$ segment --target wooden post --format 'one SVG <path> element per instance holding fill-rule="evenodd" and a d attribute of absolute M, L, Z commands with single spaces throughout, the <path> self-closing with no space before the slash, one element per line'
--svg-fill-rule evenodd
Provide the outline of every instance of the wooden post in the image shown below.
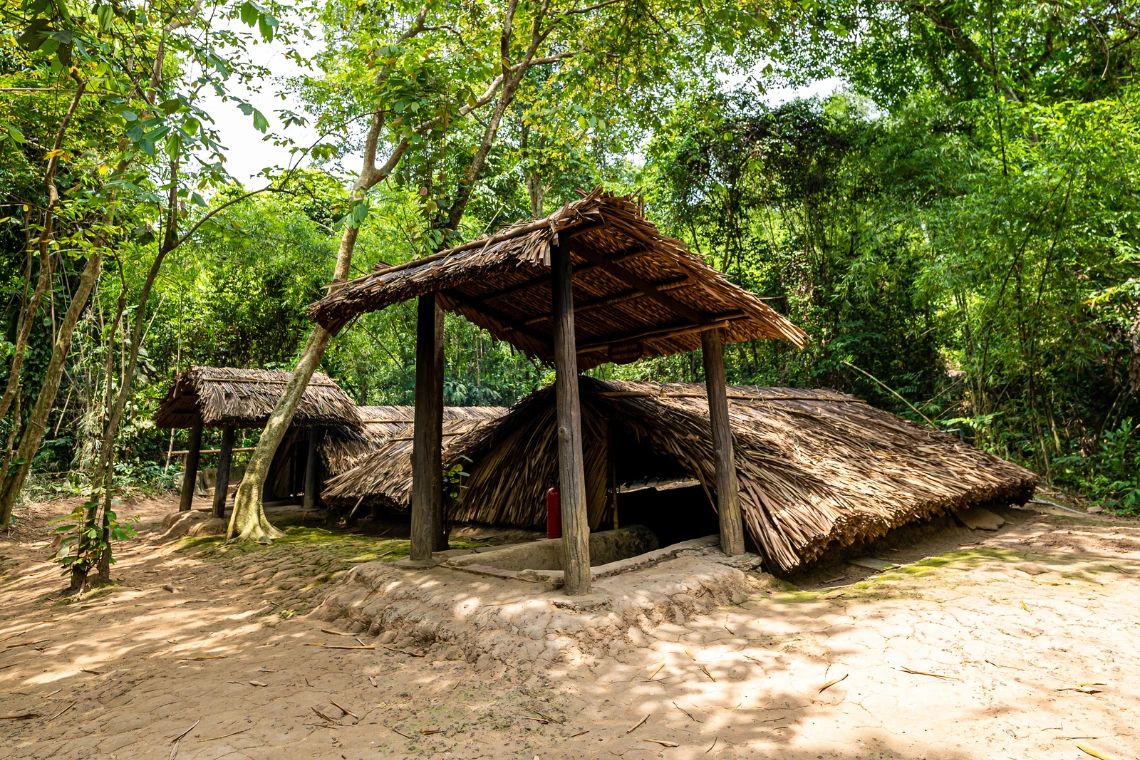
<path fill-rule="evenodd" d="M 218 518 L 224 518 L 234 437 L 234 427 L 227 425 L 222 428 L 222 438 L 219 455 L 213 504 L 213 515 Z"/>
<path fill-rule="evenodd" d="M 305 468 L 305 474 L 303 498 L 303 509 L 314 509 L 317 504 L 317 498 L 320 486 L 319 481 L 319 465 L 318 446 L 323 429 L 314 427 L 309 429 L 309 435 Z"/>
<path fill-rule="evenodd" d="M 589 527 L 587 510 L 573 307 L 572 282 L 572 265 L 569 249 L 554 243 L 551 248 L 554 342 L 554 360 L 556 372 L 557 426 L 558 436 L 559 480 L 563 542 L 563 563 L 566 593 L 570 595 L 587 594 L 590 589 Z"/>
<path fill-rule="evenodd" d="M 703 359 L 715 463 L 716 489 L 722 551 L 729 556 L 737 556 L 745 552 L 737 475 L 735 466 L 732 435 L 729 418 L 722 342 L 719 328 L 702 332 Z"/>
<path fill-rule="evenodd" d="M 419 297 L 417 318 L 416 376 L 412 463 L 413 468 L 410 561 L 415 562 L 431 562 L 433 550 L 439 548 L 444 528 L 442 509 L 442 423 L 443 401 L 443 314 L 436 303 L 434 294 Z"/>
<path fill-rule="evenodd" d="M 193 499 L 200 459 L 201 442 L 203 426 L 201 415 L 197 414 L 190 430 L 188 452 L 184 460 L 184 472 L 179 511 L 189 511 L 192 507 Z"/>

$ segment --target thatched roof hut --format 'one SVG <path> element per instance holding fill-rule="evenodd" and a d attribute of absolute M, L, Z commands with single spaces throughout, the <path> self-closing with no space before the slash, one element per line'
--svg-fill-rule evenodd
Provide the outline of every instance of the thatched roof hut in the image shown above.
<path fill-rule="evenodd" d="M 606 362 L 627 363 L 643 358 L 691 351 L 701 346 L 701 332 L 719 326 L 724 344 L 760 338 L 780 338 L 800 347 L 808 336 L 753 294 L 734 285 L 678 241 L 663 235 L 643 216 L 638 198 L 610 195 L 599 189 L 543 219 L 518 222 L 490 235 L 405 264 L 379 267 L 375 272 L 352 281 L 310 307 L 308 314 L 334 333 L 359 314 L 435 292 L 442 309 L 457 313 L 532 357 L 550 363 L 553 358 L 551 244 L 568 245 L 573 266 L 574 318 L 578 370 L 584 370 Z"/>
<path fill-rule="evenodd" d="M 327 472 L 338 474 L 328 480 L 321 493 L 322 499 L 330 503 L 358 504 L 363 503 L 400 510 L 410 508 L 412 468 L 413 418 L 414 407 L 400 406 L 360 407 L 369 440 L 367 444 L 351 442 L 330 442 L 325 452 Z M 506 407 L 443 407 L 443 446 L 445 454 L 451 442 L 506 414 Z"/>
<path fill-rule="evenodd" d="M 741 504 L 747 531 L 771 567 L 785 572 L 818 558 L 828 547 L 872 539 L 899 525 L 974 504 L 1024 502 L 1032 495 L 1038 477 L 1030 471 L 983 452 L 950 435 L 922 427 L 871 406 L 852 396 L 832 391 L 735 386 L 727 389 Z M 590 525 L 593 529 L 612 522 L 612 488 L 652 474 L 696 478 L 708 496 L 692 509 L 712 509 L 716 481 L 706 392 L 704 385 L 606 381 L 581 377 L 580 387 Z M 446 459 L 471 458 L 463 501 L 452 508 L 453 519 L 537 527 L 545 524 L 544 492 L 557 475 L 554 388 L 544 388 L 525 399 L 503 418 L 451 443 Z"/>
<path fill-rule="evenodd" d="M 279 400 L 285 385 L 292 377 L 293 372 L 257 369 L 243 369 L 196 366 L 179 375 L 155 415 L 156 426 L 160 428 L 190 428 L 199 414 L 205 427 L 232 426 L 238 428 L 263 427 Z M 314 373 L 297 407 L 292 424 L 296 426 L 337 428 L 349 433 L 358 434 L 363 430 L 363 423 L 351 398 L 324 373 Z"/>

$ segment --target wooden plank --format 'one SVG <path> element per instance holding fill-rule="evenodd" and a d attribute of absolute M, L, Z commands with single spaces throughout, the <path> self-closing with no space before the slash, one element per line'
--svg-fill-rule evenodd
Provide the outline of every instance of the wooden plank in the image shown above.
<path fill-rule="evenodd" d="M 188 511 L 192 508 L 192 504 L 200 458 L 201 442 L 203 423 L 200 415 L 196 415 L 193 425 L 190 431 L 187 456 L 185 462 L 182 488 L 180 499 L 179 511 Z"/>
<path fill-rule="evenodd" d="M 573 246 L 573 253 L 598 266 L 612 276 L 640 291 L 666 308 L 696 324 L 707 323 L 712 315 L 704 315 L 661 290 L 653 284 L 588 247 L 583 245 Z"/>
<path fill-rule="evenodd" d="M 727 394 L 721 335 L 719 329 L 702 332 L 702 349 L 715 464 L 717 507 L 719 519 L 722 551 L 729 556 L 736 556 L 744 553 L 745 549 L 738 480 L 734 460 L 734 450 L 727 403 Z"/>
<path fill-rule="evenodd" d="M 213 506 L 213 515 L 218 518 L 224 518 L 228 487 L 234 437 L 234 426 L 222 426 L 222 438 L 217 469 Z"/>
<path fill-rule="evenodd" d="M 233 447 L 232 450 L 233 453 L 254 451 L 257 447 Z M 216 454 L 220 453 L 221 449 L 201 449 L 199 455 Z M 171 451 L 171 456 L 184 456 L 188 454 L 188 450 Z"/>
<path fill-rule="evenodd" d="M 563 563 L 566 593 L 570 595 L 587 594 L 590 589 L 589 529 L 582 443 L 581 416 L 575 343 L 572 286 L 573 273 L 570 254 L 565 246 L 554 245 L 551 251 L 553 282 L 554 326 L 554 360 L 556 371 L 556 396 L 558 447 L 563 543 Z"/>
<path fill-rule="evenodd" d="M 304 488 L 302 505 L 304 509 L 316 509 L 319 489 L 319 463 L 318 448 L 320 439 L 324 432 L 322 428 L 312 427 L 309 431 L 309 435 L 306 458 Z"/>
<path fill-rule="evenodd" d="M 443 333 L 444 318 L 433 293 L 419 298 L 417 308 L 417 328 L 415 394 L 412 463 L 413 468 L 410 559 L 414 561 L 430 561 L 444 530 L 442 492 Z"/>

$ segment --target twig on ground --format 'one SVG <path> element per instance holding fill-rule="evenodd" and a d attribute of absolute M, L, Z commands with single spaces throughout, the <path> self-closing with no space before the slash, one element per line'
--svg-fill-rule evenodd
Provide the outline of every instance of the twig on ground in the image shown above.
<path fill-rule="evenodd" d="M 311 707 L 312 711 L 325 720 L 331 723 L 337 723 L 336 720 L 326 715 L 319 710 L 315 707 Z"/>
<path fill-rule="evenodd" d="M 903 666 L 899 668 L 904 672 L 911 674 L 927 676 L 933 677 L 946 680 L 961 680 L 955 677 L 929 672 L 910 669 L 910 668 Z"/>
<path fill-rule="evenodd" d="M 72 701 L 72 702 L 55 714 L 48 719 L 48 723 L 49 722 L 57 718 L 69 710 L 77 704 L 77 701 Z"/>
<path fill-rule="evenodd" d="M 171 741 L 172 745 L 178 742 L 186 736 L 200 723 L 200 718 L 192 725 Z"/>
<path fill-rule="evenodd" d="M 819 688 L 817 693 L 821 693 L 833 686 L 839 683 L 847 678 L 849 674 L 846 674 L 841 677 L 828 682 Z"/>
<path fill-rule="evenodd" d="M 252 726 L 250 726 L 230 733 L 215 737 L 205 738 L 196 740 L 200 743 L 219 740 L 220 739 L 227 738 L 251 730 Z"/>
<path fill-rule="evenodd" d="M 634 725 L 626 731 L 626 734 L 629 734 L 647 722 L 650 716 L 651 715 L 646 714 L 638 723 Z"/>
<path fill-rule="evenodd" d="M 673 702 L 674 706 L 679 710 L 686 714 L 689 718 L 695 722 L 701 723 L 703 722 L 697 719 L 689 712 L 683 708 L 681 708 L 674 700 Z"/>
<path fill-rule="evenodd" d="M 344 707 L 335 701 L 330 698 L 330 703 L 343 711 L 347 715 L 349 715 L 355 718 L 359 721 L 361 719 L 357 715 L 350 710 Z"/>

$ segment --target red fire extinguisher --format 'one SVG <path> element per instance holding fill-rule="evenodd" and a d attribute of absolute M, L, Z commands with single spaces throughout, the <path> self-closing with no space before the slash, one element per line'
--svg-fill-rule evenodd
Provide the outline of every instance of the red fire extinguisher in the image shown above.
<path fill-rule="evenodd" d="M 547 519 L 547 534 L 549 539 L 558 539 L 562 537 L 561 515 L 560 492 L 557 485 L 552 485 L 546 493 Z"/>

